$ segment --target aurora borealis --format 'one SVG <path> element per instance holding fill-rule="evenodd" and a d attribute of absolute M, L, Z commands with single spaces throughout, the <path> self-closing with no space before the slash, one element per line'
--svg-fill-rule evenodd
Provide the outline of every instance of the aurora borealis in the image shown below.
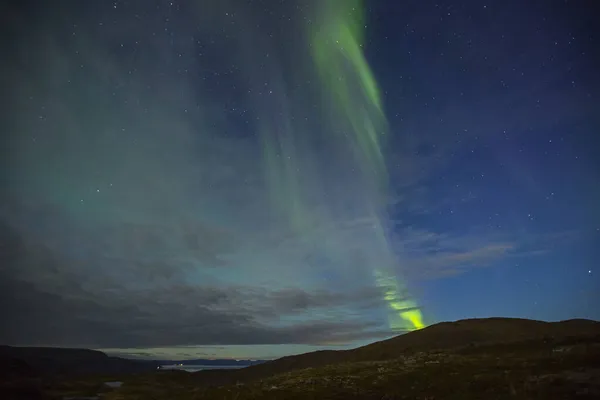
<path fill-rule="evenodd" d="M 4 41 L 2 88 L 11 100 L 3 108 L 2 201 L 0 211 L 2 250 L 0 310 L 5 323 L 0 344 L 89 347 L 140 358 L 267 358 L 324 348 L 348 348 L 445 320 L 474 317 L 511 316 L 541 319 L 598 318 L 599 283 L 595 269 L 600 234 L 597 141 L 597 57 L 592 57 L 594 33 L 591 20 L 570 5 L 525 5 L 517 1 L 494 3 L 408 2 L 341 0 L 234 0 L 82 2 L 63 0 L 55 2 L 12 1 L 4 13 L 11 39 Z"/>

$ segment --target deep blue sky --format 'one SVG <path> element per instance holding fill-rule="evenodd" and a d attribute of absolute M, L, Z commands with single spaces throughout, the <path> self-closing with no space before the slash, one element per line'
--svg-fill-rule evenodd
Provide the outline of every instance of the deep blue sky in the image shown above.
<path fill-rule="evenodd" d="M 574 317 L 597 318 L 600 307 L 599 278 L 594 273 L 599 253 L 600 231 L 597 207 L 600 164 L 598 136 L 598 68 L 597 34 L 589 17 L 593 2 L 546 1 L 542 2 L 395 2 L 375 1 L 370 6 L 370 42 L 367 53 L 386 93 L 386 104 L 393 131 L 401 136 L 411 132 L 421 140 L 415 151 L 423 158 L 423 168 L 433 170 L 408 190 L 400 189 L 401 194 L 415 197 L 419 210 L 407 210 L 403 205 L 394 209 L 394 215 L 408 224 L 453 237 L 460 237 L 470 232 L 481 238 L 501 238 L 519 251 L 509 257 L 498 257 L 486 269 L 469 269 L 465 274 L 423 284 L 423 301 L 439 319 L 452 319 L 476 316 L 502 315 L 555 320 Z"/>
<path fill-rule="evenodd" d="M 2 108 L 2 161 L 0 307 L 4 327 L 0 342 L 17 345 L 84 346 L 137 357 L 192 358 L 204 357 L 267 358 L 322 348 L 354 346 L 412 329 L 393 307 L 420 312 L 426 324 L 465 318 L 500 316 L 553 320 L 576 318 L 600 319 L 600 145 L 598 32 L 591 1 L 419 1 L 269 0 L 81 2 L 9 1 L 4 13 L 2 90 L 10 100 Z M 339 33 L 363 14 L 364 41 Z M 383 108 L 377 109 L 366 70 L 375 78 Z M 368 127 L 374 125 L 379 145 L 370 147 Z M 318 50 L 324 48 L 326 56 L 319 65 Z"/>

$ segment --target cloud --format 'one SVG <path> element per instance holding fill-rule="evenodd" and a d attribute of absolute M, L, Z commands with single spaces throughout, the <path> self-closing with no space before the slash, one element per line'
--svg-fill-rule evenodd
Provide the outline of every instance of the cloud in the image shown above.
<path fill-rule="evenodd" d="M 394 246 L 398 254 L 400 267 L 406 276 L 412 281 L 427 280 L 433 280 L 462 274 L 474 269 L 494 266 L 501 262 L 514 262 L 514 259 L 539 256 L 544 255 L 563 246 L 567 246 L 581 236 L 581 230 L 569 230 L 546 233 L 529 232 L 525 231 L 517 233 L 497 232 L 472 227 L 466 231 L 451 231 L 437 232 L 425 229 L 411 228 L 400 224 L 394 239 Z"/>
<path fill-rule="evenodd" d="M 207 286 L 165 281 L 152 285 L 144 285 L 143 275 L 139 286 L 123 283 L 128 288 L 122 288 L 116 281 L 95 279 L 99 274 L 84 276 L 73 276 L 77 271 L 71 260 L 59 256 L 48 249 L 41 252 L 24 240 L 8 225 L 4 223 L 2 231 L 3 242 L 10 244 L 9 251 L 2 252 L 5 262 L 1 271 L 0 312 L 2 320 L 8 322 L 0 337 L 3 343 L 119 348 L 194 345 L 291 344 L 311 344 L 344 342 L 391 334 L 379 321 L 346 316 L 342 319 L 331 318 L 337 307 L 342 311 L 360 305 L 376 308 L 379 295 L 375 290 L 367 289 L 353 293 L 321 290 L 311 291 L 294 288 L 275 290 L 250 286 Z M 55 269 L 41 272 L 50 265 L 54 265 Z M 27 266 L 25 273 L 19 273 L 23 266 Z M 318 309 L 327 310 L 319 316 Z"/>
<path fill-rule="evenodd" d="M 467 272 L 472 269 L 490 266 L 495 262 L 504 259 L 515 248 L 514 244 L 504 243 L 491 243 L 483 247 L 478 247 L 465 250 L 441 250 L 434 254 L 424 255 L 410 259 L 406 262 L 412 263 L 409 273 L 413 279 L 436 279 L 448 276 L 461 274 Z"/>
<path fill-rule="evenodd" d="M 10 321 L 9 327 L 2 332 L 2 343 L 124 348 L 197 345 L 313 344 L 351 341 L 381 335 L 384 330 L 387 335 L 392 334 L 377 322 L 354 319 L 337 322 L 317 319 L 280 326 L 273 319 L 269 325 L 258 322 L 254 311 L 248 307 L 240 309 L 217 303 L 232 294 L 215 294 L 213 289 L 195 289 L 193 294 L 187 293 L 179 297 L 167 298 L 158 290 L 112 299 L 96 295 L 92 297 L 83 295 L 80 289 L 72 288 L 72 293 L 64 296 L 48 293 L 22 282 L 8 281 L 3 287 L 1 306 L 3 321 Z M 18 307 L 13 306 L 18 301 Z"/>

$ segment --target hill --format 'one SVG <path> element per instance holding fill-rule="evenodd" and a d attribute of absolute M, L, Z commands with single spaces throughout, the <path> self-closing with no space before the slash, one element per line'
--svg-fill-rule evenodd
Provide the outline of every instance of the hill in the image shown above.
<path fill-rule="evenodd" d="M 384 360 L 396 358 L 403 355 L 418 352 L 503 344 L 511 344 L 519 342 L 559 342 L 571 337 L 577 337 L 600 334 L 600 322 L 588 320 L 570 320 L 558 322 L 549 322 L 512 318 L 488 318 L 484 319 L 468 319 L 451 322 L 442 322 L 418 331 L 414 331 L 386 340 L 378 342 L 350 351 L 352 358 L 357 361 Z"/>
<path fill-rule="evenodd" d="M 519 344 L 523 346 L 558 345 L 572 338 L 586 338 L 600 335 L 600 322 L 588 320 L 570 320 L 558 322 L 549 322 L 511 318 L 488 318 L 484 319 L 469 319 L 452 322 L 444 322 L 355 349 L 335 351 L 326 350 L 285 357 L 272 361 L 234 371 L 217 375 L 210 371 L 201 371 L 196 373 L 199 378 L 206 374 L 208 381 L 217 382 L 242 381 L 265 378 L 276 374 L 300 369 L 320 367 L 341 363 L 391 360 L 421 352 L 430 352 L 444 350 L 459 350 L 467 351 L 487 346 L 502 346 Z"/>
<path fill-rule="evenodd" d="M 0 373 L 4 376 L 10 375 L 31 376 L 59 375 L 68 376 L 81 376 L 93 374 L 122 374 L 148 372 L 156 369 L 157 364 L 153 362 L 132 360 L 115 357 L 111 357 L 100 351 L 85 349 L 56 348 L 42 347 L 22 347 L 0 346 Z"/>

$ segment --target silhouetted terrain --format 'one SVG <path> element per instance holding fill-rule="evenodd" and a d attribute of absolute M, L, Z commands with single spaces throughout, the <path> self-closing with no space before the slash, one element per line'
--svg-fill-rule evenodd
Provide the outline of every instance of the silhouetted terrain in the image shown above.
<path fill-rule="evenodd" d="M 22 347 L 0 346 L 0 373 L 3 375 L 38 376 L 55 375 L 80 376 L 94 374 L 121 374 L 146 372 L 155 370 L 158 364 L 151 361 L 139 361 L 107 356 L 105 353 L 99 351 L 84 349 L 52 348 L 42 347 Z"/>
<path fill-rule="evenodd" d="M 225 379 L 243 380 L 268 377 L 274 374 L 306 368 L 311 368 L 340 363 L 391 360 L 421 352 L 430 352 L 439 350 L 460 349 L 465 352 L 474 351 L 478 348 L 493 345 L 497 348 L 502 346 L 519 344 L 526 348 L 544 346 L 559 345 L 565 341 L 591 337 L 597 339 L 600 334 L 600 322 L 587 320 L 571 320 L 552 323 L 532 320 L 507 318 L 488 318 L 486 319 L 471 319 L 452 322 L 443 322 L 418 331 L 411 332 L 389 339 L 351 350 L 331 351 L 320 351 L 282 358 L 240 370 L 228 371 L 231 377 L 220 374 Z M 214 381 L 213 371 L 201 371 L 196 374 L 210 376 L 210 381 Z"/>
<path fill-rule="evenodd" d="M 356 349 L 344 351 L 322 351 L 287 357 L 238 370 L 202 371 L 195 373 L 176 371 L 156 371 L 131 375 L 89 377 L 85 379 L 40 383 L 33 378 L 26 381 L 38 383 L 39 390 L 51 399 L 73 394 L 88 395 L 103 392 L 106 400 L 130 399 L 388 399 L 568 399 L 573 398 L 592 399 L 600 397 L 600 322 L 576 320 L 551 323 L 519 319 L 491 318 L 443 323 Z M 125 383 L 120 389 L 109 391 L 101 385 L 107 380 L 119 380 Z M 14 364 L 28 374 L 26 366 Z"/>

